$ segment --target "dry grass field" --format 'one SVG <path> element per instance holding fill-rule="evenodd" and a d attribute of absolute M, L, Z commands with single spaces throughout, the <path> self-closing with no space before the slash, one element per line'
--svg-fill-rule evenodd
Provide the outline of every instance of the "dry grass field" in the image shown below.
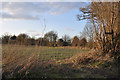
<path fill-rule="evenodd" d="M 113 63 L 113 60 L 108 56 L 100 57 L 100 55 L 96 52 L 93 50 L 81 49 L 77 48 L 73 48 L 67 47 L 69 48 L 57 47 L 45 47 L 27 46 L 9 45 L 3 45 L 2 48 L 2 70 L 3 70 L 2 74 L 3 78 L 116 78 L 118 75 L 118 70 L 117 66 L 114 65 L 117 63 Z"/>

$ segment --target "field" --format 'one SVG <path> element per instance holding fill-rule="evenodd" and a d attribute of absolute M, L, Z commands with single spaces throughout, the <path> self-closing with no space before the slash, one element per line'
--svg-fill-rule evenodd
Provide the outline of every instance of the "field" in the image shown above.
<path fill-rule="evenodd" d="M 82 49 L 78 48 L 66 47 L 46 47 L 28 46 L 9 45 L 3 45 L 2 48 L 2 70 L 3 70 L 2 74 L 3 78 L 106 78 L 113 77 L 113 78 L 118 76 L 117 67 L 115 66 L 110 66 L 114 64 L 113 63 L 109 61 L 105 61 L 110 59 L 109 58 L 108 56 L 106 60 L 106 57 L 102 59 L 104 61 L 100 61 L 101 59 L 100 57 L 100 59 L 96 56 L 93 55 L 92 57 L 91 53 L 93 50 Z M 94 56 L 94 57 L 94 61 L 92 58 Z"/>

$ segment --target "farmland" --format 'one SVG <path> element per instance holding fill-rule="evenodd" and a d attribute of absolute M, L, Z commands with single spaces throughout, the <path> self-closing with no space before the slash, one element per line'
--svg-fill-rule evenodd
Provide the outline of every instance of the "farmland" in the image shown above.
<path fill-rule="evenodd" d="M 92 52 L 90 50 L 84 49 L 68 47 L 45 47 L 29 46 L 11 45 L 3 45 L 2 48 L 2 70 L 3 70 L 2 74 L 3 78 L 87 78 L 85 77 L 92 78 L 99 78 L 114 77 L 118 76 L 117 72 L 117 68 L 115 65 L 115 68 L 111 68 L 111 64 L 114 65 L 111 63 L 110 62 L 104 63 L 99 61 L 96 56 L 93 55 L 95 59 L 94 61 L 90 58 L 89 57 L 90 61 L 86 61 L 84 58 L 86 54 L 88 57 L 93 56 L 88 52 Z M 107 60 L 109 60 L 109 57 L 107 57 Z M 79 58 L 79 62 L 78 60 Z M 110 60 L 112 60 L 111 58 Z M 81 62 L 82 61 L 84 62 Z"/>

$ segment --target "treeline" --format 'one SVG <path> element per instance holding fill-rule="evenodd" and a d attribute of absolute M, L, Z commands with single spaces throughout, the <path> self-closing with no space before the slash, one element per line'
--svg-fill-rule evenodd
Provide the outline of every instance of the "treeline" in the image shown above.
<path fill-rule="evenodd" d="M 89 41 L 88 43 L 85 37 L 81 39 L 80 39 L 76 36 L 72 39 L 67 35 L 65 35 L 61 38 L 58 39 L 58 36 L 56 32 L 54 31 L 49 31 L 51 32 L 47 32 L 44 36 L 43 38 L 36 38 L 38 39 L 32 38 L 28 35 L 23 33 L 24 34 L 19 34 L 18 36 L 14 35 L 3 35 L 1 39 L 2 39 L 2 44 L 11 44 L 20 45 L 24 45 L 29 46 L 30 45 L 43 46 L 58 47 L 67 46 L 82 47 L 87 47 L 92 48 L 94 47 L 89 47 L 88 45 Z"/>

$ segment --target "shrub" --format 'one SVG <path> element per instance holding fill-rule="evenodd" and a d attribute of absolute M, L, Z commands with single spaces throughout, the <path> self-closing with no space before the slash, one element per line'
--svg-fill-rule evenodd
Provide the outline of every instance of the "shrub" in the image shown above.
<path fill-rule="evenodd" d="M 79 40 L 77 36 L 75 36 L 72 42 L 72 46 L 79 46 L 80 45 Z"/>

